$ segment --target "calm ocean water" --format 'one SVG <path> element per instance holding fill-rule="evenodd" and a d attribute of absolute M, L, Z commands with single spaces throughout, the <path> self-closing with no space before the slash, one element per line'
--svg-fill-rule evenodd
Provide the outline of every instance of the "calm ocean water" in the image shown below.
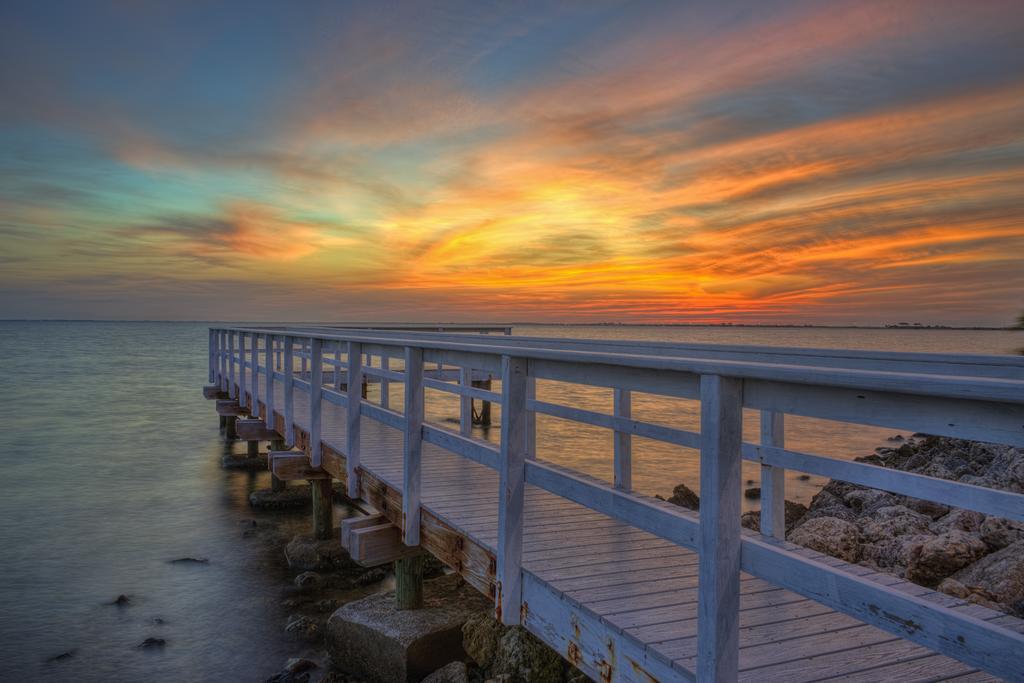
<path fill-rule="evenodd" d="M 228 473 L 220 468 L 220 456 L 245 445 L 224 446 L 218 432 L 216 416 L 199 391 L 206 378 L 206 323 L 62 323 L 0 322 L 1 412 L 6 431 L 0 457 L 4 472 L 0 512 L 0 680 L 108 681 L 263 680 L 302 649 L 284 637 L 280 587 L 287 576 L 276 551 L 243 534 L 248 521 L 257 518 L 246 503 L 249 491 L 267 485 L 267 474 Z M 515 334 L 944 352 L 1009 353 L 1024 344 L 1024 335 L 1010 332 L 805 329 L 621 327 L 516 327 Z M 538 423 L 540 455 L 601 476 L 610 477 L 610 435 L 542 416 Z M 790 420 L 786 440 L 796 448 L 846 458 L 868 453 L 893 433 L 809 420 Z M 634 445 L 635 483 L 642 492 L 667 494 L 680 480 L 696 487 L 696 454 L 637 438 Z M 692 403 L 640 397 L 634 401 L 634 415 L 645 420 L 692 428 L 697 422 Z M 601 410 L 611 409 L 610 393 L 541 382 L 540 398 Z M 806 501 L 823 482 L 792 480 L 788 497 Z M 306 529 L 307 515 L 275 516 L 286 535 Z M 455 402 L 434 400 L 427 413 L 441 422 L 455 415 Z M 135 647 L 148 636 L 167 639 L 163 649 L 143 650 Z M 209 557 L 207 565 L 172 564 L 168 561 L 185 556 Z M 105 604 L 121 593 L 131 596 L 131 605 L 121 608 Z M 757 420 L 750 416 L 748 437 L 754 438 Z M 48 659 L 70 650 L 75 654 L 57 662 Z M 478 436 L 497 438 L 497 425 Z"/>

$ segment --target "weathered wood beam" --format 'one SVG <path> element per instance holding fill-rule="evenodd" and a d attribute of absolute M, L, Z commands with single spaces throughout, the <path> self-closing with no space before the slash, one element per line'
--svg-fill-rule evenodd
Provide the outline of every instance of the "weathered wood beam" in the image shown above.
<path fill-rule="evenodd" d="M 226 393 L 219 386 L 213 385 L 203 386 L 203 395 L 206 400 L 223 400 L 228 398 Z"/>
<path fill-rule="evenodd" d="M 403 543 L 401 529 L 389 521 L 375 526 L 366 526 L 350 530 L 348 538 L 349 542 L 348 549 L 350 555 L 353 560 L 363 566 L 376 566 L 415 555 L 419 554 L 423 551 L 417 546 L 408 546 Z"/>
<path fill-rule="evenodd" d="M 218 415 L 229 416 L 236 416 L 245 415 L 246 411 L 242 408 L 240 406 L 237 400 L 234 399 L 216 400 L 216 411 Z"/>
<path fill-rule="evenodd" d="M 381 525 L 389 522 L 385 516 L 379 513 L 367 515 L 356 517 L 350 517 L 342 520 L 340 524 L 340 538 L 342 547 L 346 550 L 350 549 L 351 532 L 356 529 Z"/>
<path fill-rule="evenodd" d="M 269 455 L 270 469 L 274 476 L 283 481 L 330 479 L 330 474 L 322 469 L 313 467 L 305 453 L 293 451 L 283 451 L 279 452 L 271 451 Z"/>
<path fill-rule="evenodd" d="M 236 430 L 239 438 L 249 441 L 272 441 L 279 438 L 275 431 L 266 427 L 265 423 L 260 419 L 248 418 L 250 419 L 238 419 L 236 426 Z"/>

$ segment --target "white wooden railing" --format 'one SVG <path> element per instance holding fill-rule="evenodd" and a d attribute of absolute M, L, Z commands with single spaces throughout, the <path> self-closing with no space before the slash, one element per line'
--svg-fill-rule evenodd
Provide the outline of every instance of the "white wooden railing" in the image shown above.
<path fill-rule="evenodd" d="M 698 679 L 735 680 L 738 657 L 739 574 L 741 570 L 993 674 L 1016 680 L 1024 669 L 1024 635 L 956 609 L 874 582 L 794 552 L 784 541 L 784 473 L 789 469 L 842 480 L 1020 521 L 1024 520 L 1024 495 L 786 449 L 783 416 L 789 414 L 1024 446 L 1024 359 L 1010 357 L 916 354 L 477 336 L 454 334 L 310 327 L 304 328 L 215 328 L 210 330 L 210 380 L 244 403 L 246 386 L 265 403 L 268 422 L 274 414 L 274 385 L 283 381 L 285 441 L 294 444 L 294 391 L 309 394 L 309 453 L 313 466 L 321 464 L 320 417 L 323 400 L 347 408 L 346 466 L 349 496 L 358 497 L 360 417 L 376 420 L 403 432 L 403 539 L 409 545 L 419 544 L 422 443 L 427 442 L 497 470 L 499 478 L 496 611 L 506 623 L 517 623 L 521 611 L 524 485 L 532 484 L 699 553 Z M 631 437 L 635 435 L 700 450 L 700 516 L 631 491 Z M 609 485 L 535 457 L 537 413 L 610 429 L 614 432 L 614 477 Z M 641 421 L 631 410 L 632 392 L 700 400 L 700 432 Z M 536 380 L 551 380 L 609 388 L 614 398 L 612 415 L 536 399 Z M 762 534 L 744 533 L 740 529 L 741 461 L 759 462 L 762 469 Z M 500 446 L 472 437 L 470 402 L 473 398 L 501 404 Z M 458 432 L 424 420 L 425 387 L 460 397 Z M 761 411 L 760 443 L 743 442 L 743 408 Z M 383 381 L 380 406 L 362 398 L 362 379 L 369 374 Z M 501 393 L 470 386 L 474 371 L 501 377 Z M 388 382 L 404 383 L 404 410 L 392 410 L 385 392 Z M 391 368 L 390 360 L 403 358 L 401 371 Z M 258 374 L 266 377 L 259 394 Z"/>

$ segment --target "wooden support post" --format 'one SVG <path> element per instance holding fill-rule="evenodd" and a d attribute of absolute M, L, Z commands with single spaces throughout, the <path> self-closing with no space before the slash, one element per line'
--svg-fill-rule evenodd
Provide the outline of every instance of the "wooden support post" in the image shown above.
<path fill-rule="evenodd" d="M 331 478 L 309 480 L 312 493 L 313 519 L 313 536 L 318 540 L 326 540 L 332 538 L 333 528 L 333 490 Z"/>
<path fill-rule="evenodd" d="M 271 491 L 278 492 L 284 490 L 287 486 L 287 482 L 278 478 L 271 472 Z M 272 440 L 269 446 L 269 451 L 283 451 L 287 448 L 283 440 L 280 439 Z"/>
<path fill-rule="evenodd" d="M 346 474 L 347 482 L 347 496 L 355 501 L 360 495 L 358 476 L 358 470 L 360 463 L 360 433 L 361 395 L 357 387 L 362 384 L 362 357 L 360 344 L 349 341 L 347 353 L 347 369 L 348 383 L 346 388 L 347 404 L 346 424 L 347 428 Z"/>
<path fill-rule="evenodd" d="M 418 609 L 423 606 L 423 579 L 425 559 L 425 554 L 418 554 L 411 557 L 397 559 L 394 563 L 396 608 L 400 610 Z"/>
<path fill-rule="evenodd" d="M 785 505 L 785 468 L 762 464 L 761 469 L 761 507 L 760 530 L 762 534 L 784 540 L 786 532 Z M 784 413 L 764 410 L 760 412 L 761 432 L 761 445 L 780 448 L 784 447 Z"/>
<path fill-rule="evenodd" d="M 227 424 L 227 420 L 226 416 L 222 415 L 218 415 L 219 419 L 219 428 L 222 430 L 226 429 Z"/>
<path fill-rule="evenodd" d="M 632 490 L 632 466 L 631 433 L 616 428 L 614 435 L 614 487 L 627 492 Z M 631 393 L 628 389 L 615 388 L 613 398 L 613 412 L 615 417 L 628 419 L 632 417 L 631 402 Z"/>
<path fill-rule="evenodd" d="M 472 413 L 472 397 L 464 395 L 460 396 L 460 417 L 459 421 L 460 429 L 460 434 L 464 436 L 470 436 L 472 432 L 472 424 L 473 420 Z M 459 382 L 462 388 L 471 387 L 472 368 L 467 367 L 460 367 L 459 374 Z"/>
<path fill-rule="evenodd" d="M 423 354 L 422 348 L 412 347 L 405 347 L 404 434 L 403 463 L 403 542 L 409 546 L 420 545 L 420 506 L 421 482 L 422 428 L 424 416 Z"/>
<path fill-rule="evenodd" d="M 502 411 L 499 468 L 499 501 L 495 614 L 497 619 L 507 625 L 519 624 L 522 588 L 522 574 L 521 570 L 523 541 L 525 477 L 525 464 L 527 448 L 527 424 L 526 413 L 528 364 L 525 359 L 502 356 Z"/>
<path fill-rule="evenodd" d="M 294 440 L 294 362 L 293 349 L 294 341 L 292 337 L 285 335 L 284 340 L 284 369 L 285 373 L 284 388 L 284 439 L 287 447 L 294 446 Z"/>
<path fill-rule="evenodd" d="M 322 341 L 318 338 L 311 338 L 309 346 L 310 352 L 310 392 L 309 401 L 310 407 L 309 453 L 310 461 L 314 467 L 320 467 L 322 454 L 321 443 L 322 403 L 322 385 L 323 381 L 322 372 Z"/>
<path fill-rule="evenodd" d="M 259 455 L 259 441 L 251 440 L 247 442 L 247 457 L 252 458 L 257 458 Z"/>
<path fill-rule="evenodd" d="M 701 411 L 700 508 L 698 603 L 697 678 L 703 683 L 737 680 L 738 671 L 740 544 L 742 413 L 742 380 L 714 375 L 702 375 L 700 382 Z"/>
<path fill-rule="evenodd" d="M 236 425 L 238 417 L 235 415 L 225 416 L 225 440 L 233 441 L 237 439 Z"/>

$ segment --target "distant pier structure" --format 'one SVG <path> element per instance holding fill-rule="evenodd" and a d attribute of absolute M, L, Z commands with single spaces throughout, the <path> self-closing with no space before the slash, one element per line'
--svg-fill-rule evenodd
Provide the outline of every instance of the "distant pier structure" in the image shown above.
<path fill-rule="evenodd" d="M 340 542 L 359 563 L 397 562 L 400 600 L 407 609 L 418 606 L 419 554 L 431 553 L 493 602 L 496 617 L 506 624 L 520 624 L 598 681 L 1024 681 L 1024 620 L 786 542 L 784 520 L 785 472 L 790 469 L 1024 522 L 1024 495 L 796 451 L 785 443 L 785 419 L 794 415 L 1024 447 L 1024 358 L 545 338 L 509 336 L 510 329 L 455 326 L 295 327 L 214 327 L 209 332 L 209 385 L 203 391 L 240 437 L 273 441 L 269 467 L 278 481 L 311 480 L 316 534 L 329 539 L 333 526 L 329 497 L 334 480 L 367 516 L 342 521 Z M 700 460 L 700 513 L 640 494 L 631 487 L 633 437 L 652 439 L 695 450 Z M 608 430 L 614 444 L 610 482 L 538 458 L 538 414 Z M 638 394 L 700 401 L 700 431 L 651 422 L 632 407 Z M 612 412 L 597 412 L 536 395 L 538 381 L 603 387 L 612 397 Z M 743 460 L 761 466 L 761 534 L 740 527 Z M 425 408 L 427 390 L 457 397 L 459 424 L 434 421 Z M 500 406 L 498 444 L 478 438 L 484 403 Z M 760 438 L 748 442 L 743 435 L 744 411 L 760 413 Z M 372 402 L 364 388 L 379 383 Z"/>

